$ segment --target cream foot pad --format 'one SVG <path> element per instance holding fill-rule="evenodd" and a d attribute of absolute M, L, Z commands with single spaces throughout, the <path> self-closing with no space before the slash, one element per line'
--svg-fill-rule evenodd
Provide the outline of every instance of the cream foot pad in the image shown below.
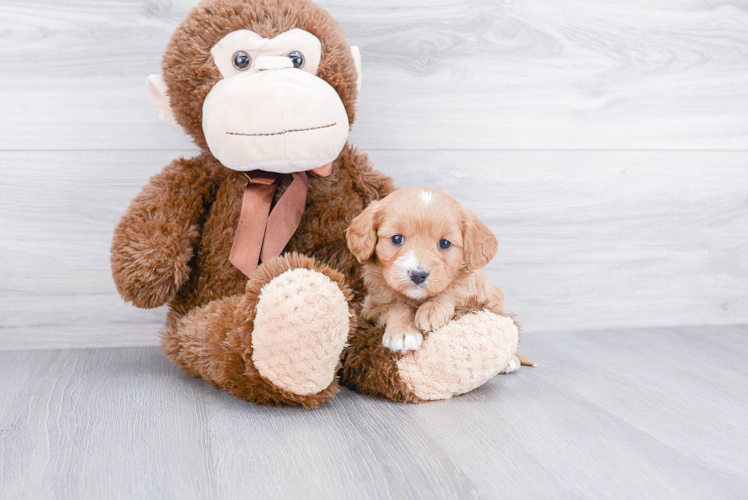
<path fill-rule="evenodd" d="M 428 335 L 419 349 L 402 357 L 397 363 L 401 378 L 419 398 L 426 400 L 447 399 L 455 395 L 468 392 L 480 386 L 504 369 L 513 357 L 518 343 L 518 329 L 511 319 L 486 311 L 478 311 L 452 321 L 440 329 Z"/>
<path fill-rule="evenodd" d="M 348 304 L 340 288 L 322 273 L 308 269 L 298 268 L 284 272 L 262 288 L 259 299 L 252 337 L 253 354 L 252 359 L 259 373 L 279 388 L 301 395 L 314 394 L 328 387 L 333 380 L 340 355 L 349 334 L 350 320 Z"/>

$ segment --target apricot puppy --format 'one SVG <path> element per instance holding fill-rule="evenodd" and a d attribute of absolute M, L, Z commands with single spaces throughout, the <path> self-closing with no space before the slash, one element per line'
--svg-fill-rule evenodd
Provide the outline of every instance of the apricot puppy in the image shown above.
<path fill-rule="evenodd" d="M 364 268 L 364 280 L 368 293 L 365 299 L 362 312 L 365 317 L 385 327 L 383 344 L 392 351 L 402 353 L 418 349 L 423 341 L 423 335 L 444 326 L 453 316 L 457 305 L 472 297 L 488 302 L 489 307 L 503 309 L 504 293 L 480 271 L 497 254 L 498 241 L 488 227 L 473 214 L 461 207 L 455 199 L 440 190 L 424 187 L 399 188 L 384 199 L 371 203 L 351 224 L 347 231 L 348 247 Z"/>

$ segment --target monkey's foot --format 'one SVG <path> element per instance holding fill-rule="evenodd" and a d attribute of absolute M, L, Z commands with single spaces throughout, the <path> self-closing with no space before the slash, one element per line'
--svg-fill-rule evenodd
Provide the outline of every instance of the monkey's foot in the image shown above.
<path fill-rule="evenodd" d="M 397 360 L 397 367 L 401 379 L 420 400 L 446 399 L 472 390 L 480 386 L 507 367 L 514 359 L 519 337 L 518 329 L 511 317 L 497 314 L 486 310 L 482 310 L 465 315 L 448 323 L 443 327 L 432 332 L 423 342 L 420 349 L 410 353 Z"/>
<path fill-rule="evenodd" d="M 351 318 L 347 299 L 339 284 L 323 273 L 313 269 L 298 267 L 286 271 L 274 278 L 260 289 L 252 337 L 252 360 L 255 367 L 262 376 L 278 388 L 301 396 L 315 394 L 325 389 L 333 383 L 343 348 L 348 337 Z"/>

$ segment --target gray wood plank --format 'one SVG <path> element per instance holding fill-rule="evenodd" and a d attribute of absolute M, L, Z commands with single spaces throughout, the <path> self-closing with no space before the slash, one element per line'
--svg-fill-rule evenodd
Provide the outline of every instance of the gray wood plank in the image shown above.
<path fill-rule="evenodd" d="M 258 407 L 234 398 L 182 373 L 151 347 L 60 351 L 8 351 L 0 353 L 0 486 L 6 498 L 268 498 L 508 498 L 743 498 L 748 490 L 748 463 L 744 451 L 748 443 L 745 357 L 748 353 L 748 326 L 713 326 L 586 332 L 560 332 L 522 336 L 522 350 L 541 366 L 496 378 L 474 392 L 448 401 L 415 405 L 394 404 L 345 391 L 318 410 Z"/>
<path fill-rule="evenodd" d="M 320 2 L 342 23 L 351 42 L 361 47 L 364 61 L 364 87 L 352 140 L 365 149 L 746 149 L 748 139 L 748 8 L 729 0 L 695 0 L 688 2 L 623 3 L 612 0 L 557 2 L 550 0 L 501 2 L 467 1 L 325 0 Z M 195 0 L 132 2 L 100 1 L 2 0 L 3 43 L 0 47 L 0 149 L 181 149 L 191 145 L 181 132 L 161 124 L 145 99 L 144 82 L 147 74 L 159 71 L 160 57 L 170 34 Z"/>
<path fill-rule="evenodd" d="M 109 268 L 109 252 L 114 226 L 132 199 L 152 175 L 158 172 L 181 152 L 115 152 L 101 153 L 28 153 L 24 152 L 8 153 L 0 161 L 3 179 L 0 183 L 0 327 L 0 344 L 5 348 L 32 348 L 61 346 L 154 345 L 158 342 L 157 333 L 165 318 L 165 310 L 144 311 L 125 305 L 116 293 Z"/>
<path fill-rule="evenodd" d="M 748 260 L 748 208 L 744 202 L 748 179 L 748 153 L 676 152 L 444 152 L 374 151 L 371 156 L 376 167 L 394 176 L 399 185 L 429 185 L 447 190 L 486 221 L 501 241 L 499 253 L 486 271 L 507 293 L 507 309 L 516 312 L 527 330 L 560 330 L 691 324 L 722 324 L 748 321 Z M 123 304 L 113 287 L 108 260 L 113 226 L 147 179 L 179 154 L 190 156 L 192 151 L 118 151 L 110 152 L 0 152 L 3 177 L 0 192 L 0 349 L 21 348 L 155 345 L 165 311 L 141 311 Z"/>

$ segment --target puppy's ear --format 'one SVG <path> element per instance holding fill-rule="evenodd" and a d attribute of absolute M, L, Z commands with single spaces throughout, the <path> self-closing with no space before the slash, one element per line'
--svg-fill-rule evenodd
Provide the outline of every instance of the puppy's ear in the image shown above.
<path fill-rule="evenodd" d="M 380 202 L 376 201 L 370 204 L 363 212 L 352 221 L 346 232 L 347 244 L 350 250 L 359 262 L 363 262 L 369 259 L 373 255 L 377 241 L 377 236 L 376 232 L 379 221 L 379 208 Z"/>
<path fill-rule="evenodd" d="M 463 248 L 466 267 L 467 271 L 476 271 L 486 266 L 493 258 L 496 254 L 498 249 L 498 242 L 496 238 L 489 228 L 476 216 L 471 211 L 465 211 L 464 220 L 464 237 Z"/>

